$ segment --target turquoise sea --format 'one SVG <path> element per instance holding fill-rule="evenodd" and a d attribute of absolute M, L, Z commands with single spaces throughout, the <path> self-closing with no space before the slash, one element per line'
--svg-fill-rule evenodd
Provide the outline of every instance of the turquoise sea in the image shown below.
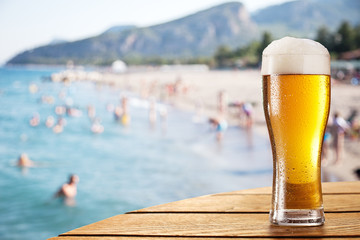
<path fill-rule="evenodd" d="M 0 72 L 0 239 L 45 239 L 99 220 L 129 211 L 169 202 L 203 195 L 271 185 L 272 165 L 270 145 L 267 138 L 257 136 L 254 132 L 236 127 L 230 127 L 225 134 L 223 142 L 219 145 L 207 121 L 193 122 L 194 113 L 184 112 L 162 103 L 157 103 L 159 108 L 166 108 L 168 113 L 167 120 L 162 122 L 159 116 L 155 128 L 149 127 L 147 103 L 134 94 L 107 86 L 96 85 L 91 82 L 75 82 L 68 86 L 61 83 L 54 83 L 48 80 L 49 75 L 62 69 L 3 68 Z M 55 106 L 71 105 L 81 111 L 81 115 L 76 117 L 63 116 L 66 122 L 63 132 L 58 135 L 44 125 L 46 118 L 51 115 L 56 119 Z M 54 194 L 72 172 L 80 177 L 75 206 L 68 206 L 58 199 L 53 199 Z M 119 104 L 121 95 L 128 95 L 132 122 L 127 128 L 115 121 L 109 107 Z M 93 105 L 104 129 L 103 134 L 94 134 L 90 131 L 91 123 L 87 114 L 88 105 Z M 16 166 L 16 161 L 21 153 L 26 153 L 36 164 L 35 168 L 21 169 Z M 38 126 L 32 127 L 28 121 L 37 113 L 41 120 Z"/>

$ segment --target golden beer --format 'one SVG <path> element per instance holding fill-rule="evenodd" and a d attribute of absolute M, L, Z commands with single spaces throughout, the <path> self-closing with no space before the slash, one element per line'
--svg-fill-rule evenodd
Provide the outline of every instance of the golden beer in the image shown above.
<path fill-rule="evenodd" d="M 276 204 L 287 209 L 316 209 L 322 207 L 321 183 L 320 174 L 320 151 L 329 112 L 330 96 L 330 76 L 326 75 L 267 75 L 263 77 L 263 92 L 264 110 L 272 146 L 275 167 L 274 168 L 274 175 L 282 182 L 277 187 L 284 186 L 285 193 L 290 197 L 276 200 Z"/>
<path fill-rule="evenodd" d="M 273 184 L 272 207 L 270 214 L 270 222 L 281 225 L 301 225 L 310 226 L 323 224 L 324 220 L 321 185 L 321 169 L 320 160 L 322 144 L 329 113 L 330 99 L 330 79 L 329 60 L 328 55 L 317 52 L 313 55 L 300 52 L 293 52 L 288 42 L 300 45 L 305 48 L 305 52 L 310 50 L 306 48 L 308 44 L 313 44 L 311 40 L 287 39 L 285 48 L 270 49 L 267 56 L 263 56 L 262 72 L 263 76 L 263 104 L 273 155 Z M 318 69 L 306 62 L 315 59 L 313 63 L 319 67 Z M 318 60 L 324 61 L 317 65 Z M 289 51 L 279 53 L 276 51 Z"/>

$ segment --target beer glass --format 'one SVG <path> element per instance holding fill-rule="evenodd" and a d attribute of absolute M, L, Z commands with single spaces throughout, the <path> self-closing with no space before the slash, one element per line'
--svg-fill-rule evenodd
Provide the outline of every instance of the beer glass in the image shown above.
<path fill-rule="evenodd" d="M 330 98 L 330 57 L 327 49 L 317 42 L 307 39 L 301 39 L 285 37 L 270 44 L 263 52 L 262 58 L 263 96 L 263 106 L 271 144 L 273 157 L 273 175 L 272 204 L 270 212 L 270 222 L 274 224 L 293 226 L 315 226 L 322 225 L 325 220 L 323 206 L 321 184 L 321 173 L 320 158 L 324 134 L 329 114 Z"/>

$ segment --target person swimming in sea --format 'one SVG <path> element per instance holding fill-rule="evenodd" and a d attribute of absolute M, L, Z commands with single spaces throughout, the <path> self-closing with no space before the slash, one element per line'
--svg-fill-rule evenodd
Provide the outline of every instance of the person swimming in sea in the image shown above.
<path fill-rule="evenodd" d="M 47 117 L 45 124 L 47 128 L 52 128 L 54 126 L 55 122 L 55 121 L 54 117 L 50 115 L 50 116 Z"/>
<path fill-rule="evenodd" d="M 101 120 L 98 118 L 96 118 L 93 123 L 91 127 L 91 131 L 95 134 L 98 134 L 103 133 L 104 130 L 104 126 L 101 124 Z"/>
<path fill-rule="evenodd" d="M 34 162 L 33 161 L 29 159 L 28 155 L 26 153 L 22 153 L 18 159 L 17 164 L 18 167 L 32 167 L 34 166 Z"/>
<path fill-rule="evenodd" d="M 150 105 L 149 103 L 149 117 L 150 127 L 153 129 L 155 126 L 157 119 L 157 114 L 156 103 L 154 98 L 151 98 L 149 101 Z"/>
<path fill-rule="evenodd" d="M 63 129 L 66 124 L 66 120 L 64 118 L 60 117 L 59 116 L 57 123 L 53 128 L 53 132 L 57 134 L 61 133 L 62 131 L 63 133 Z"/>
<path fill-rule="evenodd" d="M 96 115 L 96 110 L 94 106 L 92 105 L 88 105 L 87 110 L 87 112 L 89 119 L 94 119 Z"/>
<path fill-rule="evenodd" d="M 54 198 L 59 198 L 63 199 L 65 204 L 70 206 L 74 206 L 75 204 L 75 198 L 77 194 L 77 183 L 79 182 L 79 178 L 77 175 L 73 174 L 69 176 L 69 178 L 68 182 L 63 184 L 58 191 L 54 194 Z"/>
<path fill-rule="evenodd" d="M 118 121 L 125 126 L 129 124 L 131 120 L 131 118 L 128 109 L 128 99 L 125 97 L 123 97 L 121 101 L 121 107 L 119 106 L 116 107 L 114 111 L 114 117 L 116 121 Z"/>
<path fill-rule="evenodd" d="M 39 125 L 40 121 L 40 115 L 37 113 L 36 112 L 30 120 L 29 123 L 32 127 L 35 127 Z"/>

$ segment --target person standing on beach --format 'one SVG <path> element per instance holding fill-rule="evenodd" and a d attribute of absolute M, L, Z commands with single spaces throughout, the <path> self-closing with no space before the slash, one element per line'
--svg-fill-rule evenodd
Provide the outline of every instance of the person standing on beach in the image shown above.
<path fill-rule="evenodd" d="M 248 129 L 249 128 L 252 126 L 253 120 L 252 116 L 253 112 L 253 107 L 251 103 L 247 102 L 246 102 L 244 104 L 243 102 L 242 108 L 243 112 L 244 112 L 246 117 L 246 121 L 245 125 Z"/>
<path fill-rule="evenodd" d="M 335 160 L 335 164 L 337 165 L 341 164 L 342 160 L 342 157 L 344 149 L 344 141 L 345 133 L 349 128 L 349 126 L 347 122 L 342 118 L 338 112 L 337 111 L 334 115 L 333 122 L 333 130 L 334 134 L 333 143 L 335 149 L 335 153 L 336 157 Z"/>
<path fill-rule="evenodd" d="M 222 115 L 226 115 L 227 114 L 228 98 L 227 94 L 225 90 L 223 90 L 218 92 L 217 105 L 218 114 Z"/>
<path fill-rule="evenodd" d="M 327 126 L 327 127 L 324 134 L 322 149 L 321 154 L 321 162 L 323 166 L 326 166 L 328 163 L 329 148 L 331 144 L 331 139 L 332 135 L 329 130 L 329 126 Z"/>

